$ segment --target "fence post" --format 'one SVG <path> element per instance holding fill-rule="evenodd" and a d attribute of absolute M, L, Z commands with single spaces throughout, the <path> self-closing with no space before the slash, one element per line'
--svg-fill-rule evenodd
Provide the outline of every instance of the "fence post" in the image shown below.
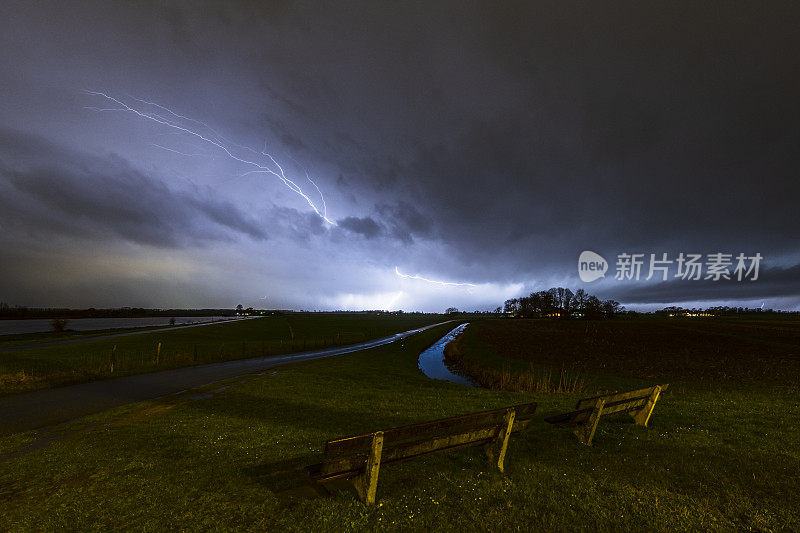
<path fill-rule="evenodd" d="M 641 425 L 646 427 L 655 405 L 660 395 L 661 389 L 659 385 L 653 386 L 653 388 L 644 406 L 640 410 L 630 413 L 637 425 Z"/>
<path fill-rule="evenodd" d="M 605 404 L 605 399 L 601 398 L 598 398 L 586 422 L 573 430 L 575 434 L 583 444 L 590 446 Z"/>
<path fill-rule="evenodd" d="M 498 434 L 494 442 L 490 443 L 487 447 L 487 453 L 492 464 L 498 468 L 500 472 L 504 472 L 504 461 L 510 436 L 513 429 L 513 425 L 515 417 L 515 409 L 508 408 L 498 430 Z"/>
<path fill-rule="evenodd" d="M 384 435 L 383 431 L 378 431 L 373 434 L 369 456 L 366 465 L 364 474 L 357 480 L 356 487 L 362 500 L 368 505 L 372 505 L 375 503 L 378 479 L 382 453 Z"/>

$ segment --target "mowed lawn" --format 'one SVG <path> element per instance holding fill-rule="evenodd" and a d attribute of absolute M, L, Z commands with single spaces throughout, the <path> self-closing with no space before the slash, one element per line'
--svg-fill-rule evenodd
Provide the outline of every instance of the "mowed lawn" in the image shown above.
<path fill-rule="evenodd" d="M 355 343 L 447 320 L 443 315 L 393 315 L 317 313 L 297 313 L 280 316 L 275 316 L 149 333 L 143 333 L 110 339 L 90 340 L 78 343 L 0 352 L 0 395 L 84 381 L 242 358 L 274 355 Z M 18 345 L 41 341 L 41 334 L 27 336 L 11 336 Z"/>
<path fill-rule="evenodd" d="M 527 394 L 472 388 L 428 379 L 417 370 L 417 354 L 452 328 L 452 324 L 432 329 L 398 344 L 345 356 L 290 366 L 246 380 L 229 380 L 229 387 L 208 396 L 179 397 L 129 406 L 64 426 L 69 436 L 23 455 L 7 455 L 33 442 L 34 434 L 0 438 L 0 530 L 111 529 L 160 530 L 312 530 L 551 530 L 794 530 L 800 522 L 800 434 L 795 425 L 800 416 L 800 395 L 796 388 L 752 382 L 745 384 L 675 381 L 659 401 L 647 428 L 635 426 L 624 416 L 601 419 L 592 447 L 581 446 L 572 434 L 544 423 L 543 417 L 570 409 L 581 394 Z M 381 468 L 377 506 L 368 509 L 347 491 L 312 499 L 303 467 L 318 461 L 325 439 L 528 401 L 540 402 L 531 428 L 511 439 L 504 476 L 492 474 L 478 447 Z M 625 376 L 618 384 L 631 387 L 648 381 Z"/>

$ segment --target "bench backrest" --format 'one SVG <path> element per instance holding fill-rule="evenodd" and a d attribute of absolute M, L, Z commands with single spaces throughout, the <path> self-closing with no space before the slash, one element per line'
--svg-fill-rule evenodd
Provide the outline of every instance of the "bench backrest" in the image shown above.
<path fill-rule="evenodd" d="M 583 399 L 578 401 L 575 408 L 576 411 L 593 408 L 598 398 L 602 398 L 606 401 L 602 411 L 602 415 L 607 415 L 619 412 L 625 412 L 642 408 L 654 390 L 655 386 L 636 390 L 608 395 L 604 395 Z M 669 384 L 664 384 L 660 386 L 662 392 L 668 388 Z"/>
<path fill-rule="evenodd" d="M 644 408 L 655 388 L 655 386 L 631 391 L 582 399 L 577 402 L 575 411 L 546 418 L 546 422 L 562 425 L 572 425 L 581 424 L 589 420 L 598 399 L 606 400 L 599 416 L 604 416 L 622 412 L 631 412 Z M 669 384 L 659 385 L 662 391 L 667 388 Z"/>
<path fill-rule="evenodd" d="M 477 445 L 492 442 L 497 436 L 508 410 L 513 409 L 515 413 L 512 432 L 516 432 L 528 426 L 537 404 L 529 403 L 498 409 L 393 428 L 383 431 L 382 464 L 438 453 L 461 447 Z M 368 433 L 328 441 L 325 446 L 320 475 L 328 478 L 352 476 L 364 470 L 366 464 L 374 434 Z"/>

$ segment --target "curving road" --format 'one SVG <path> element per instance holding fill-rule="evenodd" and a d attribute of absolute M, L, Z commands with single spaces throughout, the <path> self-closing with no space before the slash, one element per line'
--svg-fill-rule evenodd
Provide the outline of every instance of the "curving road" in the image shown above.
<path fill-rule="evenodd" d="M 4 397 L 0 397 L 0 437 L 60 423 L 130 403 L 152 399 L 212 383 L 221 380 L 299 362 L 345 354 L 386 345 L 422 331 L 451 322 L 447 321 L 349 346 L 284 355 L 236 360 L 103 380 Z"/>

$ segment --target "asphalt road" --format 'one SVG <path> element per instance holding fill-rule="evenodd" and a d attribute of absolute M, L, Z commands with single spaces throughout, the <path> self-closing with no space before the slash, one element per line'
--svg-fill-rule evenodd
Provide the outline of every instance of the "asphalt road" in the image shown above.
<path fill-rule="evenodd" d="M 285 355 L 237 360 L 109 379 L 9 396 L 0 398 L 0 437 L 57 424 L 130 403 L 148 400 L 209 384 L 221 380 L 299 362 L 345 354 L 386 345 L 427 329 L 449 322 L 447 321 L 373 340 L 343 347 Z"/>

